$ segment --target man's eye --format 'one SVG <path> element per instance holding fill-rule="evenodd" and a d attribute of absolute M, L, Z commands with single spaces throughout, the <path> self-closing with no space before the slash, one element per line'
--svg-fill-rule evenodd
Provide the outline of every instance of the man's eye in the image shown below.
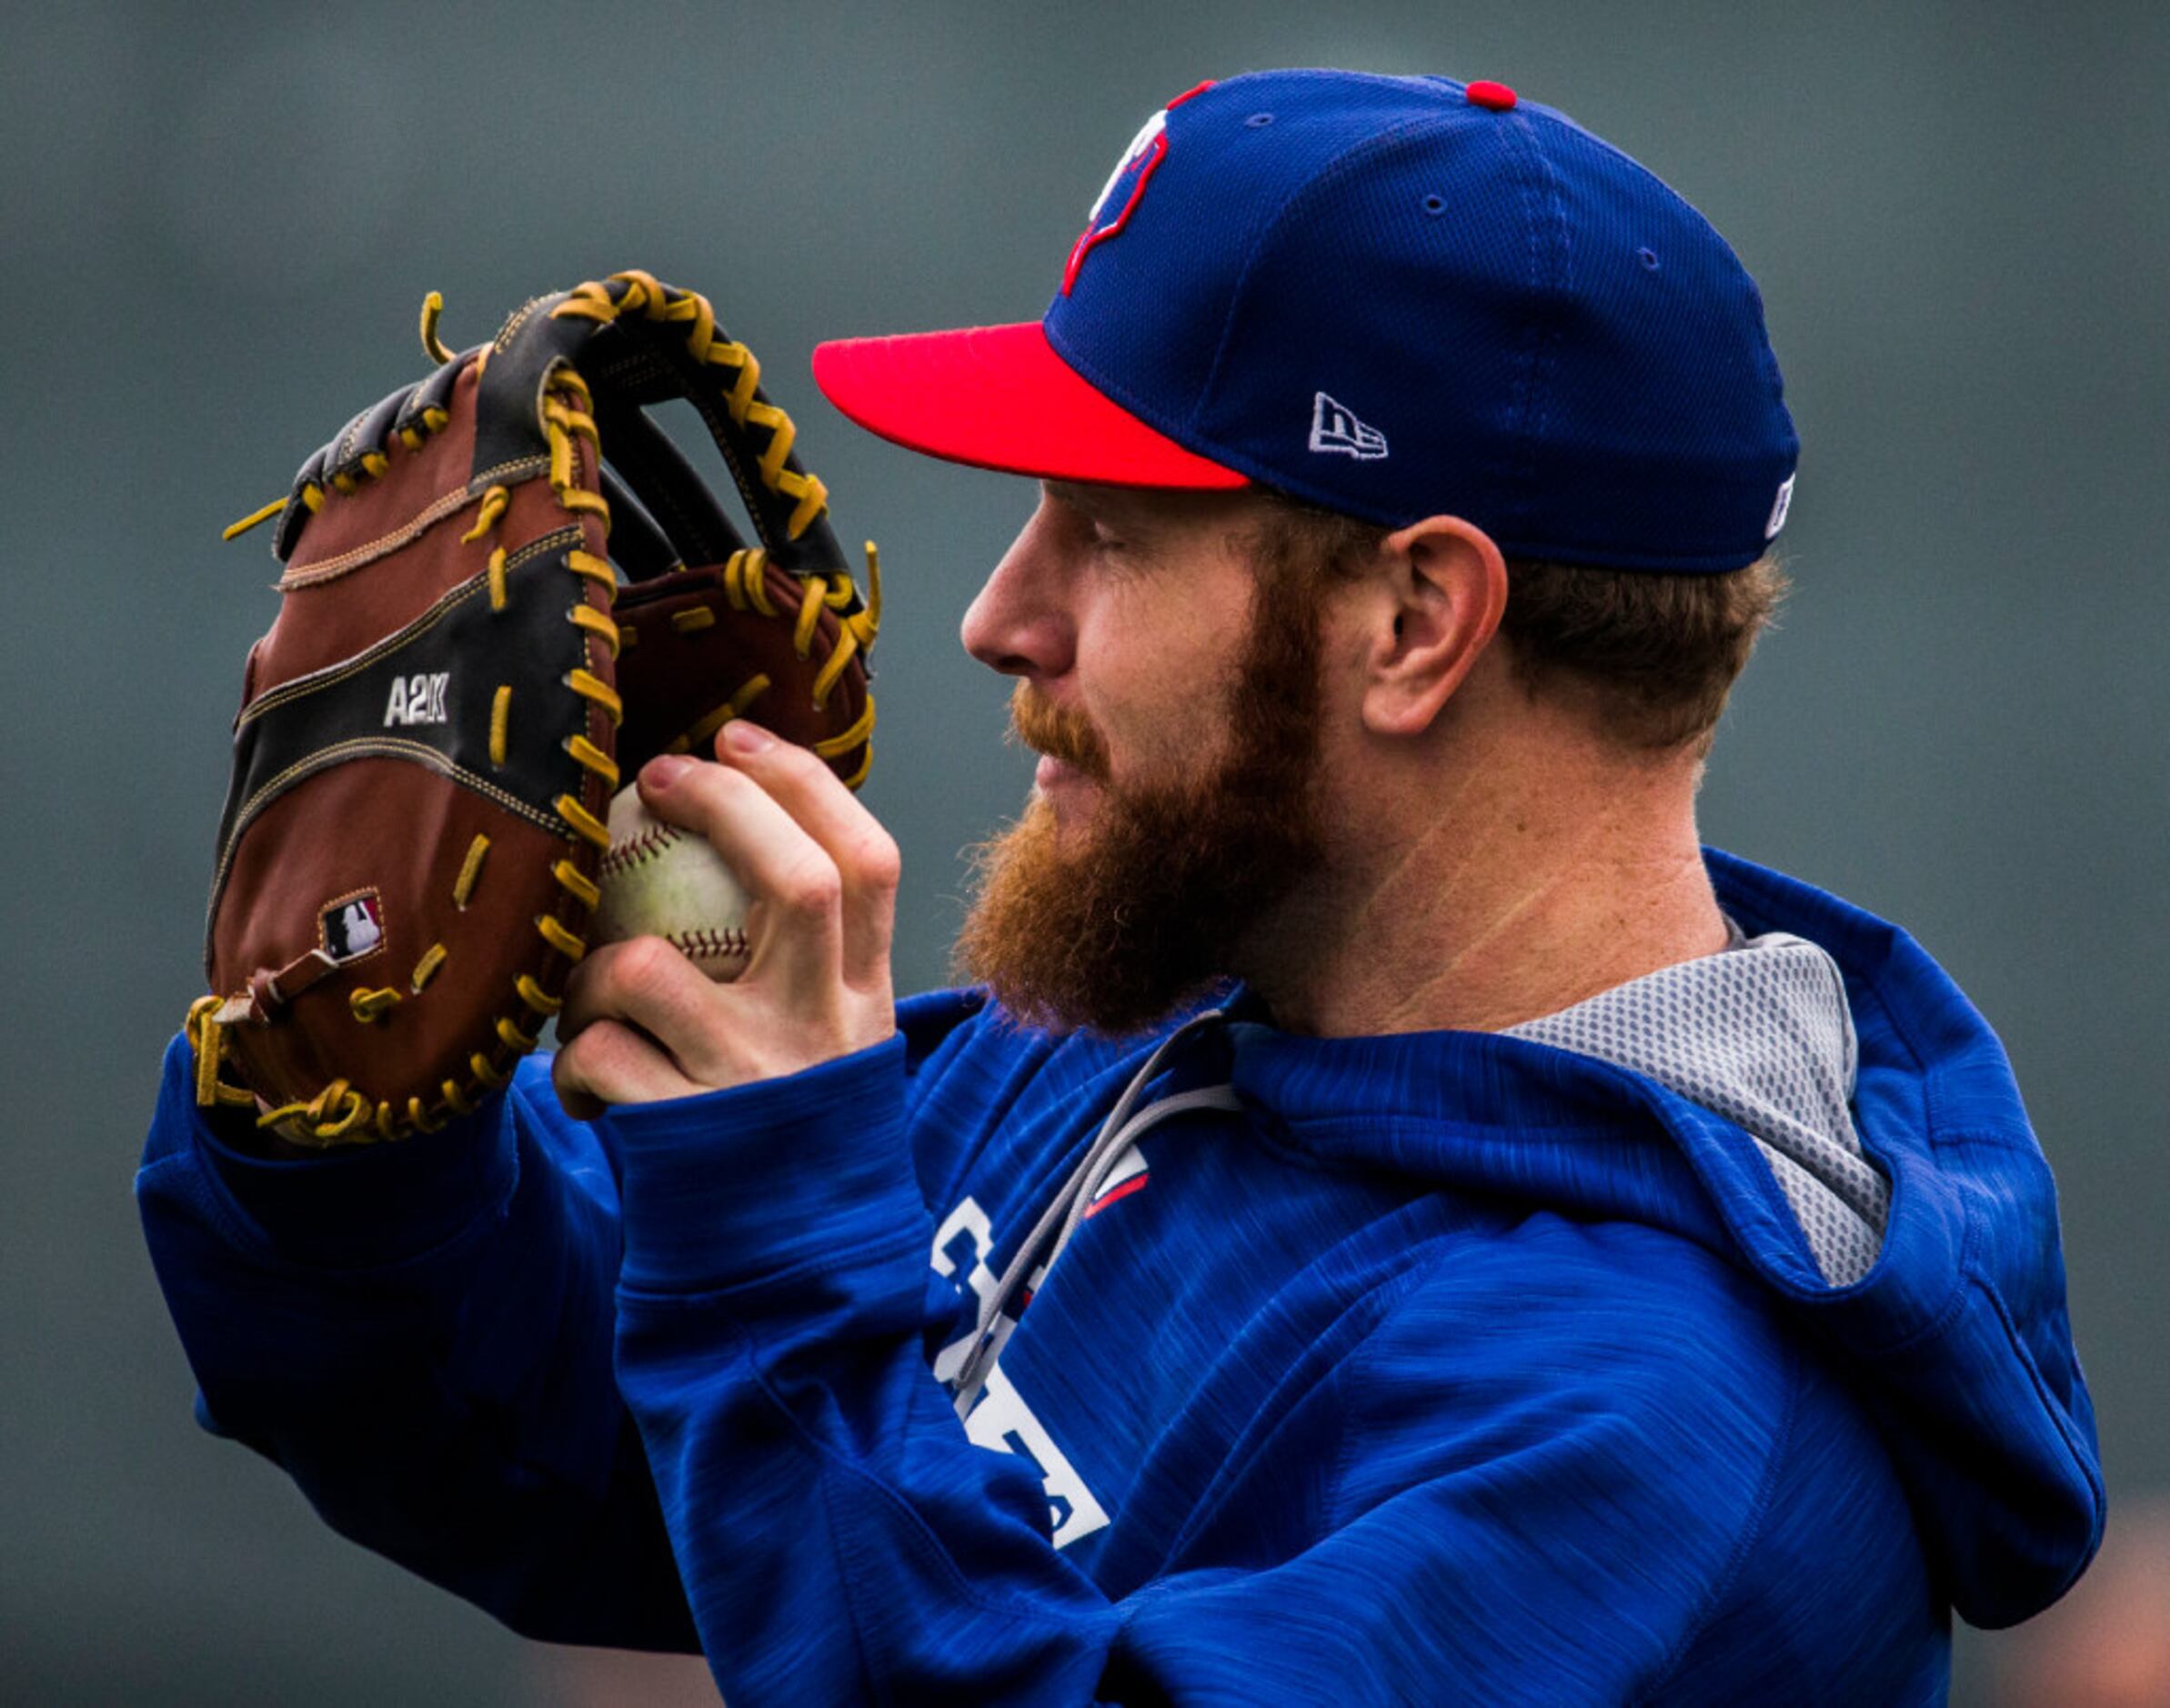
<path fill-rule="evenodd" d="M 1102 521 L 1089 520 L 1082 533 L 1082 543 L 1090 558 L 1105 573 L 1127 576 L 1139 573 L 1151 559 L 1134 537 L 1116 530 Z"/>

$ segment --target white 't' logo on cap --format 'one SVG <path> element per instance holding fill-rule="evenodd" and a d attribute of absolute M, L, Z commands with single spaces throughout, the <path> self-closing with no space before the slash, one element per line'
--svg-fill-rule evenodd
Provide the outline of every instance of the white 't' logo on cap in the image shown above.
<path fill-rule="evenodd" d="M 1126 172 L 1144 156 L 1164 131 L 1168 118 L 1167 109 L 1163 108 L 1154 113 L 1140 129 L 1124 151 L 1090 208 L 1088 217 L 1088 227 L 1100 219 L 1117 186 Z"/>

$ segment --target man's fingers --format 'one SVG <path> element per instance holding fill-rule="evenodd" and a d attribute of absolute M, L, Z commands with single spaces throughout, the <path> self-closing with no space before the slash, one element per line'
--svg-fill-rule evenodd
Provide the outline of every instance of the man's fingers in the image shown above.
<path fill-rule="evenodd" d="M 705 838 L 748 893 L 752 958 L 741 980 L 715 985 L 661 937 L 644 937 L 602 945 L 574 969 L 558 1020 L 561 1047 L 554 1072 L 563 1103 L 578 1116 L 615 1102 L 657 1100 L 786 1074 L 879 1041 L 895 1030 L 889 957 L 897 874 L 895 844 L 816 755 L 754 731 L 722 746 L 728 763 L 661 756 L 642 768 L 641 799 L 658 818 Z"/>
<path fill-rule="evenodd" d="M 679 1073 L 658 1045 L 628 1023 L 602 1018 L 589 1022 L 571 1043 L 560 1046 L 553 1060 L 551 1079 L 562 1107 L 576 1119 L 593 1120 L 610 1105 L 657 1100 L 688 1095 L 703 1089 Z"/>
<path fill-rule="evenodd" d="M 897 845 L 882 825 L 819 755 L 803 747 L 777 739 L 770 732 L 745 719 L 734 719 L 718 733 L 716 748 L 719 759 L 759 783 L 835 862 L 842 883 L 844 975 L 857 986 L 888 979 L 899 859 Z"/>
<path fill-rule="evenodd" d="M 836 984 L 841 975 L 846 882 L 837 861 L 758 779 L 731 765 L 693 762 L 679 769 L 660 759 L 642 771 L 641 792 L 651 811 L 708 839 L 750 894 L 755 914 L 749 978 L 758 978 L 765 965 L 778 967 L 789 980 L 811 988 Z"/>
<path fill-rule="evenodd" d="M 560 1049 L 577 1041 L 598 1021 L 625 1021 L 658 1045 L 673 1071 L 705 1079 L 722 1064 L 718 1044 L 718 987 L 690 963 L 686 956 L 660 937 L 644 936 L 599 946 L 586 956 L 568 979 L 558 1022 Z"/>

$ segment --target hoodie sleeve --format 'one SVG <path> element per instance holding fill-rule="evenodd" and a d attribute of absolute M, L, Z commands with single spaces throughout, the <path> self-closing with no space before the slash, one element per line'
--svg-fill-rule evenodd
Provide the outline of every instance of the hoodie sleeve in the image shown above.
<path fill-rule="evenodd" d="M 593 1130 L 563 1115 L 542 1071 L 525 1066 L 509 1089 L 426 1141 L 286 1162 L 263 1160 L 230 1146 L 193 1101 L 193 1060 L 185 1038 L 173 1040 L 136 1191 L 151 1257 L 199 1389 L 196 1419 L 211 1433 L 240 1441 L 285 1469 L 332 1528 L 487 1609 L 519 1633 L 555 1640 L 687 1651 L 698 1646 L 644 1457 L 611 1378 L 611 1294 L 619 1247 L 612 1160 Z"/>
<path fill-rule="evenodd" d="M 698 1627 L 728 1701 L 1027 1703 L 1618 1701 L 1659 1676 L 1688 1642 L 1750 1532 L 1783 1433 L 1789 1362 L 1783 1351 L 1744 1339 L 1732 1360 L 1697 1351 L 1698 1323 L 1668 1333 L 1604 1262 L 1531 1300 L 1542 1263 L 1424 1280 L 1331 1377 L 1343 1421 L 1340 1462 L 1261 1476 L 1231 1469 L 1232 1494 L 1189 1532 L 1213 1569 L 1173 1572 L 1112 1601 L 1048 1541 L 1046 1498 L 1029 1460 L 973 1445 L 926 1361 L 920 1326 L 929 1223 L 905 1159 L 899 1049 L 891 1044 L 757 1087 L 617 1111 L 609 1120 L 625 1150 L 627 1254 L 618 1282 L 618 1376 L 645 1440 Z M 1311 1540 L 1294 1553 L 1258 1545 L 1245 1501 L 1294 1508 Z M 1593 1305 L 1607 1326 L 1596 1342 L 1618 1369 L 1588 1366 L 1566 1329 Z M 1532 1308 L 1564 1331 L 1518 1328 Z"/>
<path fill-rule="evenodd" d="M 179 1037 L 172 1040 L 136 1190 L 153 1264 L 198 1386 L 196 1421 L 213 1434 L 240 1441 L 284 1468 L 333 1528 L 480 1605 L 522 1633 L 555 1641 L 689 1651 L 698 1646 L 641 1442 L 614 1378 L 614 1290 L 621 1252 L 618 1159 L 606 1128 L 568 1119 L 551 1090 L 548 1057 L 529 1057 L 507 1090 L 428 1139 L 291 1161 L 267 1161 L 229 1145 L 194 1102 L 192 1054 Z M 935 992 L 899 1006 L 914 1066 L 935 1060 L 980 1005 L 972 992 Z"/>

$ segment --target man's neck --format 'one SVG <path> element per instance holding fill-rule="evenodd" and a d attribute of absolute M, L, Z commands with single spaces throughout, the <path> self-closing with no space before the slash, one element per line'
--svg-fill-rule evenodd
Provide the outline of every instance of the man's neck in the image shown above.
<path fill-rule="evenodd" d="M 1355 839 L 1341 879 L 1303 892 L 1279 909 L 1241 970 L 1284 1028 L 1326 1037 L 1446 1029 L 1496 1030 L 1553 1011 L 1663 967 L 1723 949 L 1729 936 L 1700 855 L 1693 812 L 1694 770 L 1691 764 L 1624 768 L 1553 754 L 1502 756 L 1503 763 L 1468 767 L 1448 799 L 1433 788 L 1421 813 L 1380 811 Z"/>

